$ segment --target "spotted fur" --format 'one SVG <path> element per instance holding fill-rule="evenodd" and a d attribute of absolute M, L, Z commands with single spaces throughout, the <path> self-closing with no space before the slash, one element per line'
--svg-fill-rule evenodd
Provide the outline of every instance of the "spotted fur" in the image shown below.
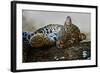
<path fill-rule="evenodd" d="M 41 28 L 40 28 L 34 32 L 23 32 L 23 40 L 28 42 L 32 47 L 41 47 L 45 45 L 49 45 L 50 46 L 55 45 L 59 48 L 68 47 L 75 44 L 76 43 L 77 44 L 81 41 L 79 40 L 83 40 L 83 38 L 85 39 L 86 37 L 85 38 L 83 36 L 84 35 L 85 36 L 82 32 L 82 36 L 81 34 L 79 29 L 76 25 L 72 24 L 71 18 L 69 15 L 66 20 L 64 25 L 54 24 L 50 24 Z"/>

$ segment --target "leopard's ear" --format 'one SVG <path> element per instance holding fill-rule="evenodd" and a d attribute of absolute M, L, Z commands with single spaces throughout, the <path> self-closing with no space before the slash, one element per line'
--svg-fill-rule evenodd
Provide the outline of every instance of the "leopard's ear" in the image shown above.
<path fill-rule="evenodd" d="M 69 16 L 67 16 L 65 21 L 65 25 L 71 25 L 72 23 L 71 17 Z"/>
<path fill-rule="evenodd" d="M 80 38 L 80 42 L 81 41 L 86 39 L 86 35 L 84 33 L 80 33 L 79 38 Z"/>
<path fill-rule="evenodd" d="M 67 16 L 65 21 L 64 26 L 65 31 L 67 31 L 70 24 L 71 26 L 72 22 L 72 21 L 70 16 Z"/>

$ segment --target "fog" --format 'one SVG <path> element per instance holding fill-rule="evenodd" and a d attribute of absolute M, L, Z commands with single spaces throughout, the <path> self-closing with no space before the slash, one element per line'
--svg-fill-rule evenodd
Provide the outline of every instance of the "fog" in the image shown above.
<path fill-rule="evenodd" d="M 79 27 L 80 31 L 86 34 L 87 38 L 87 40 L 90 40 L 91 24 L 91 14 L 87 13 L 82 13 L 68 12 L 59 12 L 45 11 L 36 11 L 32 10 L 34 11 L 30 10 L 23 10 L 22 13 L 22 30 L 25 31 L 33 32 L 38 29 L 46 25 L 51 24 L 57 24 L 64 25 L 64 23 L 66 19 L 67 16 L 71 16 L 72 22 L 74 24 Z"/>

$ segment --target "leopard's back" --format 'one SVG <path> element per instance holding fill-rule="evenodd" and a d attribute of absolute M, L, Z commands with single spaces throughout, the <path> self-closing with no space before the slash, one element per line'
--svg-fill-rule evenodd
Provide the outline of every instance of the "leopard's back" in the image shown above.
<path fill-rule="evenodd" d="M 42 44 L 50 46 L 54 45 L 55 43 L 56 45 L 56 41 L 63 36 L 64 32 L 64 28 L 63 25 L 55 24 L 50 24 L 46 26 L 45 26 L 41 28 L 40 28 L 34 32 L 34 36 L 33 34 L 30 40 L 30 44 L 34 47 L 35 46 L 36 48 L 35 43 L 37 45 L 36 43 L 40 42 L 38 45 L 39 46 Z M 37 37 L 38 37 L 38 38 L 37 39 Z M 39 39 L 41 40 L 38 40 Z M 37 40 L 39 41 L 36 41 Z M 33 43 L 34 43 L 34 44 L 33 45 Z M 44 44 L 44 43 L 45 43 L 46 44 Z M 42 46 L 43 46 L 44 45 L 42 45 Z"/>
<path fill-rule="evenodd" d="M 42 34 L 47 35 L 51 33 L 57 33 L 63 29 L 63 25 L 55 24 L 50 24 L 48 25 L 43 27 L 38 29 L 38 30 L 35 31 L 35 35 L 37 33 L 44 33 Z"/>

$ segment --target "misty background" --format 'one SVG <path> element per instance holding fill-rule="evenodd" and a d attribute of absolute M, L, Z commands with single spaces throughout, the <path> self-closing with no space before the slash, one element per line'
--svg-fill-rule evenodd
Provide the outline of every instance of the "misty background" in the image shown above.
<path fill-rule="evenodd" d="M 90 35 L 91 31 L 91 14 L 89 13 L 83 13 L 69 12 L 61 12 L 47 11 L 41 11 L 27 10 L 23 10 L 22 13 L 22 31 L 34 32 L 35 31 L 40 28 L 45 26 L 49 24 L 57 24 L 64 25 L 64 23 L 66 19 L 67 16 L 71 16 L 72 22 L 74 24 L 79 27 L 80 31 L 86 34 L 87 38 L 87 40 L 88 40 L 92 39 L 90 37 L 91 33 Z"/>

